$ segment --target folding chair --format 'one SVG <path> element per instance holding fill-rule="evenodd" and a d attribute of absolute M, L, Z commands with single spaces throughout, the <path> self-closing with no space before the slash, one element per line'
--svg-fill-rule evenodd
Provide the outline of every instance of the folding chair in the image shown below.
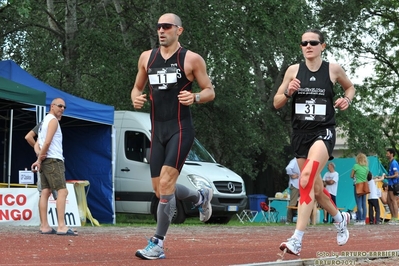
<path fill-rule="evenodd" d="M 260 202 L 261 211 L 262 215 L 262 220 L 260 221 L 264 221 L 263 220 L 268 223 L 273 222 L 277 223 L 276 222 L 278 221 L 278 217 L 279 213 L 274 207 L 270 207 L 266 202 Z"/>
<path fill-rule="evenodd" d="M 250 222 L 254 222 L 255 219 L 258 213 L 259 212 L 255 210 L 245 209 L 239 214 L 236 214 L 241 223 Z"/>

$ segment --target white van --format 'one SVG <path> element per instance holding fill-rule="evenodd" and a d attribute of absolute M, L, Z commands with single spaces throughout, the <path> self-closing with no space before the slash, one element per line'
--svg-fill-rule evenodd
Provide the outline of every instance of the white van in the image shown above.
<path fill-rule="evenodd" d="M 115 204 L 116 212 L 124 213 L 153 214 L 155 219 L 158 202 L 152 187 L 149 163 L 147 157 L 150 146 L 151 128 L 150 117 L 148 113 L 129 111 L 115 111 L 116 145 L 115 188 Z M 231 170 L 217 163 L 196 138 L 193 146 L 187 158 L 177 182 L 197 191 L 203 182 L 214 189 L 212 203 L 212 216 L 208 223 L 228 223 L 232 216 L 246 208 L 247 200 L 245 186 L 242 178 Z M 198 216 L 198 209 L 194 209 L 192 203 L 177 200 L 177 210 L 171 223 L 183 223 L 187 217 Z"/>

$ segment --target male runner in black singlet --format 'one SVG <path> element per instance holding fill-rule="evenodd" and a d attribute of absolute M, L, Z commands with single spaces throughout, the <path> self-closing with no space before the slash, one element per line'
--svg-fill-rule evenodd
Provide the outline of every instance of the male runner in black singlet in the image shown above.
<path fill-rule="evenodd" d="M 157 26 L 160 47 L 143 52 L 139 59 L 136 80 L 131 93 L 131 98 L 135 109 L 141 109 L 147 100 L 147 95 L 142 93 L 148 81 L 150 97 L 152 130 L 150 164 L 152 183 L 156 195 L 160 199 L 157 212 L 157 228 L 154 236 L 150 238 L 147 246 L 141 250 L 137 250 L 136 255 L 143 259 L 160 259 L 165 258 L 163 243 L 176 206 L 176 198 L 180 200 L 186 199 L 192 201 L 194 205 L 199 207 L 201 221 L 205 222 L 211 217 L 212 211 L 210 202 L 214 192 L 209 186 L 203 186 L 196 192 L 176 183 L 181 170 L 194 141 L 194 130 L 189 106 L 194 103 L 205 103 L 214 99 L 215 95 L 213 86 L 207 73 L 205 62 L 201 56 L 180 46 L 178 39 L 183 31 L 181 19 L 176 14 L 166 13 L 159 18 Z M 201 93 L 192 93 L 192 83 L 195 79 L 201 89 Z"/>

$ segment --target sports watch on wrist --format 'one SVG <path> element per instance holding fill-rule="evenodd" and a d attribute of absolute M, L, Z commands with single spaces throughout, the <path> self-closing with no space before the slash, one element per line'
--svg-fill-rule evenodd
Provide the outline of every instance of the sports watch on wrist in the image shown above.
<path fill-rule="evenodd" d="M 284 93 L 284 96 L 287 98 L 291 98 L 291 97 L 288 93 L 288 88 L 287 88 Z"/>
<path fill-rule="evenodd" d="M 199 103 L 200 101 L 200 95 L 201 94 L 197 93 L 193 95 L 196 96 L 194 98 L 194 102 Z"/>

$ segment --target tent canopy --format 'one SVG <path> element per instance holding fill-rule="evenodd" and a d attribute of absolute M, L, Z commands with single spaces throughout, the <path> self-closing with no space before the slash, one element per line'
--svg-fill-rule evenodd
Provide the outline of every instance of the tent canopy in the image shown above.
<path fill-rule="evenodd" d="M 31 75 L 14 62 L 10 60 L 0 61 L 0 77 L 5 78 L 32 88 L 38 91 L 46 93 L 46 100 L 47 110 L 54 98 L 60 97 L 64 99 L 67 106 L 60 123 L 63 134 L 63 148 L 66 170 L 65 175 L 67 180 L 88 180 L 90 184 L 87 196 L 87 202 L 93 217 L 101 223 L 113 223 L 115 213 L 114 209 L 113 180 L 113 168 L 114 152 L 112 151 L 113 135 L 114 107 L 94 102 L 77 97 L 52 87 Z M 25 109 L 26 110 L 15 110 L 14 121 L 12 147 L 11 183 L 18 183 L 18 171 L 30 166 L 36 159 L 33 150 L 23 138 L 36 124 L 35 113 Z M 6 124 L 8 119 L 1 120 L 3 116 L 0 112 L 0 120 Z M 0 131 L 0 139 L 5 139 L 4 134 Z M 0 156 L 7 156 L 2 154 L 4 149 L 0 147 Z"/>
<path fill-rule="evenodd" d="M 53 99 L 59 97 L 64 99 L 68 108 L 64 111 L 63 117 L 68 117 L 78 119 L 74 121 L 80 123 L 84 121 L 88 121 L 102 124 L 113 125 L 114 107 L 86 100 L 72 95 L 60 90 L 56 89 L 32 76 L 13 61 L 11 60 L 6 60 L 4 61 L 0 61 L 0 76 L 7 79 L 35 89 L 39 91 L 46 92 L 46 105 L 49 107 Z"/>
<path fill-rule="evenodd" d="M 23 85 L 4 78 L 0 76 L 0 103 L 1 109 L 14 109 L 28 107 L 31 105 L 39 105 L 44 106 L 46 102 L 46 93 L 42 91 L 38 91 L 29 87 Z"/>

